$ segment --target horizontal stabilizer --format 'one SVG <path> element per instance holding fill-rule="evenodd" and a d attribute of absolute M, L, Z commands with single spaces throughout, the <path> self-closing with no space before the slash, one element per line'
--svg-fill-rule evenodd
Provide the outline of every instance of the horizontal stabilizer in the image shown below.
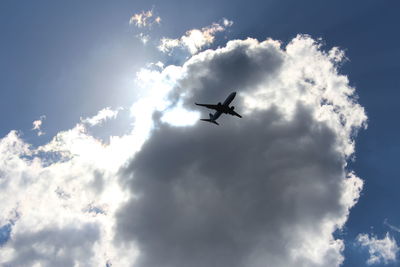
<path fill-rule="evenodd" d="M 220 125 L 214 120 L 208 119 L 201 119 L 199 120 L 205 121 L 216 124 L 216 125 Z"/>

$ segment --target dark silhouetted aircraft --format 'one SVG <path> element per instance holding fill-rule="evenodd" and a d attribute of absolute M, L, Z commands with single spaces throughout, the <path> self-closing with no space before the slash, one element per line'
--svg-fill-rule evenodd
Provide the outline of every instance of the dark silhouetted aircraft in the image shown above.
<path fill-rule="evenodd" d="M 220 116 L 222 113 L 227 114 L 229 114 L 241 118 L 243 117 L 234 111 L 234 106 L 229 107 L 229 105 L 235 97 L 236 96 L 236 92 L 232 92 L 226 99 L 222 105 L 220 101 L 217 105 L 211 104 L 202 104 L 194 103 L 197 105 L 207 107 L 207 108 L 216 110 L 215 114 L 210 113 L 209 115 L 209 119 L 202 119 L 200 120 L 205 121 L 219 125 L 216 121 Z"/>

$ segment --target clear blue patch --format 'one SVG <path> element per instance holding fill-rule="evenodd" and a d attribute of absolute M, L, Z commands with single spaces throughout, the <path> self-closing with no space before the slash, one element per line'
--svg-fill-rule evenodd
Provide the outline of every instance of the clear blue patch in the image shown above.
<path fill-rule="evenodd" d="M 0 246 L 4 245 L 10 238 L 11 233 L 12 229 L 12 224 L 8 223 L 9 224 L 4 225 L 1 227 L 0 228 Z"/>
<path fill-rule="evenodd" d="M 89 213 L 100 214 L 105 214 L 105 211 L 99 207 L 93 206 L 94 205 L 89 205 L 89 206 L 85 211 Z"/>

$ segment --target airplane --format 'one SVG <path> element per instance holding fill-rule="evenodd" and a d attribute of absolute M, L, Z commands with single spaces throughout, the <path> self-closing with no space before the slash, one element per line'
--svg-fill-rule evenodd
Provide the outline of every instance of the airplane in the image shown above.
<path fill-rule="evenodd" d="M 229 107 L 229 105 L 235 97 L 236 96 L 236 92 L 232 92 L 226 99 L 223 103 L 222 105 L 220 101 L 217 105 L 211 104 L 203 104 L 195 103 L 196 105 L 201 106 L 207 107 L 207 108 L 216 110 L 215 114 L 210 113 L 209 115 L 209 119 L 201 119 L 199 120 L 205 121 L 219 125 L 216 121 L 220 116 L 222 113 L 227 114 L 229 114 L 233 116 L 238 116 L 236 117 L 242 118 L 243 117 L 234 111 L 234 106 Z"/>

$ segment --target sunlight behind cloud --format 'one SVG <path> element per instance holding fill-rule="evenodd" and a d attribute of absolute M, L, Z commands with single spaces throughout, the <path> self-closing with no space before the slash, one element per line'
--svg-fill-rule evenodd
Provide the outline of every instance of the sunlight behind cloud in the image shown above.
<path fill-rule="evenodd" d="M 185 109 L 181 106 L 178 106 L 170 110 L 167 110 L 161 118 L 161 121 L 169 124 L 175 126 L 191 126 L 198 122 L 200 118 L 200 113 L 195 111 L 190 111 Z"/>

